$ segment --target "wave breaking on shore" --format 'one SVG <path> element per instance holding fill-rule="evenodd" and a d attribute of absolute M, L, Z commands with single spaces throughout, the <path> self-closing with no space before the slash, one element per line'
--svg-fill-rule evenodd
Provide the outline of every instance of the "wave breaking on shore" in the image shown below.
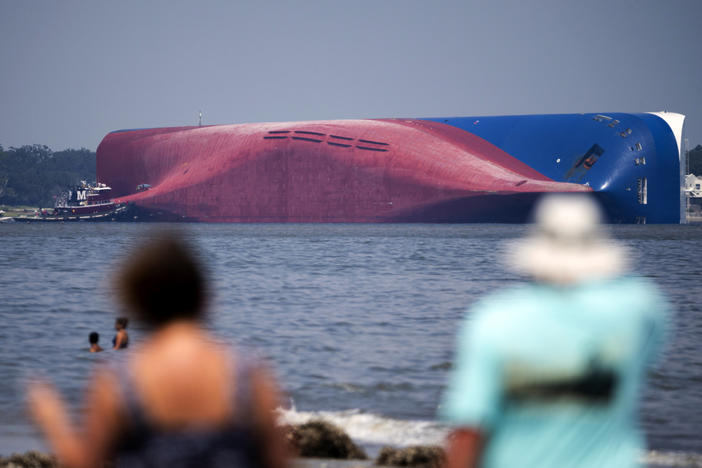
<path fill-rule="evenodd" d="M 449 430 L 447 426 L 435 421 L 409 420 L 394 419 L 356 409 L 341 411 L 297 411 L 293 405 L 290 409 L 278 409 L 278 423 L 293 425 L 302 424 L 314 420 L 322 420 L 333 424 L 344 430 L 355 441 L 365 446 L 369 445 L 373 446 L 388 445 L 399 447 L 404 447 L 414 445 L 442 445 Z"/>
<path fill-rule="evenodd" d="M 333 424 L 344 430 L 353 440 L 375 457 L 380 446 L 406 447 L 419 445 L 424 446 L 443 446 L 445 439 L 449 432 L 449 427 L 436 421 L 412 420 L 403 420 L 390 418 L 356 409 L 340 411 L 299 411 L 292 405 L 289 409 L 278 408 L 278 420 L 280 424 L 297 425 L 316 420 L 322 420 Z M 702 467 L 702 454 L 685 452 L 649 450 L 641 454 L 640 462 L 651 468 L 662 467 Z"/>

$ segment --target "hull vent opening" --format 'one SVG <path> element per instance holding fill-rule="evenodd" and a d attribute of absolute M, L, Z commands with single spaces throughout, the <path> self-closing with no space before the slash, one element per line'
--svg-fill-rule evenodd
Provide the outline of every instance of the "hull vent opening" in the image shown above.
<path fill-rule="evenodd" d="M 325 136 L 325 134 L 323 133 L 311 131 L 296 131 L 293 133 L 299 134 L 312 135 L 321 136 Z"/>
<path fill-rule="evenodd" d="M 388 143 L 383 142 L 379 142 L 371 140 L 359 139 L 358 141 L 362 143 L 379 145 L 388 146 Z"/>
<path fill-rule="evenodd" d="M 356 145 L 356 148 L 363 150 L 379 152 L 387 152 L 388 150 L 386 149 L 369 147 L 365 146 Z"/>
<path fill-rule="evenodd" d="M 321 139 L 309 138 L 305 137 L 293 136 L 292 138 L 293 140 L 297 140 L 310 142 L 319 143 L 323 141 Z"/>

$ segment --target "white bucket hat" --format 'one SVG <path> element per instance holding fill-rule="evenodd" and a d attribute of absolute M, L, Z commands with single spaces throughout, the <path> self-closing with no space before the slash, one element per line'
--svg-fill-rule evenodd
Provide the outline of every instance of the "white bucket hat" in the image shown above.
<path fill-rule="evenodd" d="M 535 223 L 529 236 L 522 240 L 508 245 L 507 261 L 510 266 L 519 272 L 531 276 L 537 280 L 555 284 L 565 285 L 589 280 L 615 276 L 627 269 L 627 250 L 610 238 L 601 222 L 601 214 L 598 205 L 587 195 L 546 195 L 538 205 L 535 212 Z"/>

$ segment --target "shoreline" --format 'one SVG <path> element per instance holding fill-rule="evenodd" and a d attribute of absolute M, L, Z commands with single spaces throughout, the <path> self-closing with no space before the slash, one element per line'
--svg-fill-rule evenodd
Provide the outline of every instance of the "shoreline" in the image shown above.
<path fill-rule="evenodd" d="M 301 424 L 281 424 L 290 454 L 290 466 L 294 468 L 360 468 L 402 466 L 410 466 L 425 468 L 439 468 L 444 466 L 443 446 L 422 444 L 418 445 L 399 443 L 389 444 L 365 443 L 351 438 L 346 430 L 323 418 L 310 420 Z M 58 468 L 59 464 L 38 434 L 17 433 L 4 436 L 0 448 L 0 468 L 7 467 L 19 468 L 30 467 Z M 702 453 L 648 449 L 640 454 L 638 461 L 642 466 L 648 468 L 693 467 L 702 467 Z M 105 467 L 113 466 L 106 462 Z"/>
<path fill-rule="evenodd" d="M 300 424 L 283 425 L 284 440 L 289 450 L 291 468 L 362 468 L 398 466 L 410 466 L 426 468 L 439 468 L 445 465 L 443 445 L 418 445 L 396 446 L 385 445 L 376 451 L 349 436 L 347 431 L 323 419 L 317 419 Z M 13 444 L 19 451 L 10 448 L 11 454 L 0 453 L 0 467 L 35 467 L 58 468 L 59 464 L 42 441 L 25 434 L 15 434 L 15 443 L 0 449 L 7 451 Z M 639 463 L 648 468 L 685 467 L 702 467 L 702 453 L 671 451 L 647 450 L 639 455 Z M 108 461 L 104 466 L 112 466 Z"/>
<path fill-rule="evenodd" d="M 665 452 L 651 451 L 640 458 L 640 462 L 647 468 L 692 467 L 702 467 L 702 455 L 683 452 Z M 377 465 L 374 460 L 347 460 L 327 458 L 305 458 L 297 457 L 291 459 L 290 467 L 295 468 L 357 468 L 388 467 L 393 465 Z M 0 468 L 12 466 L 14 468 L 42 466 L 49 468 L 60 467 L 53 456 L 46 452 L 34 451 L 28 451 L 23 453 L 7 455 L 0 454 Z M 409 466 L 428 466 L 426 465 L 405 465 Z"/>

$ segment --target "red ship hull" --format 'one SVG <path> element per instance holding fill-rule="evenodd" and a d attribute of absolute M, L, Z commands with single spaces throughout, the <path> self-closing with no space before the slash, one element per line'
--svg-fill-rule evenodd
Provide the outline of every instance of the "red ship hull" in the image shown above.
<path fill-rule="evenodd" d="M 426 120 L 360 120 L 248 124 L 121 131 L 108 134 L 97 149 L 97 180 L 112 187 L 112 197 L 118 202 L 129 202 L 144 215 L 164 219 L 224 222 L 522 222 L 536 197 L 546 192 L 583 192 L 591 189 L 583 185 L 553 181 L 480 137 L 445 124 Z M 151 190 L 135 193 L 139 184 L 150 184 Z"/>

